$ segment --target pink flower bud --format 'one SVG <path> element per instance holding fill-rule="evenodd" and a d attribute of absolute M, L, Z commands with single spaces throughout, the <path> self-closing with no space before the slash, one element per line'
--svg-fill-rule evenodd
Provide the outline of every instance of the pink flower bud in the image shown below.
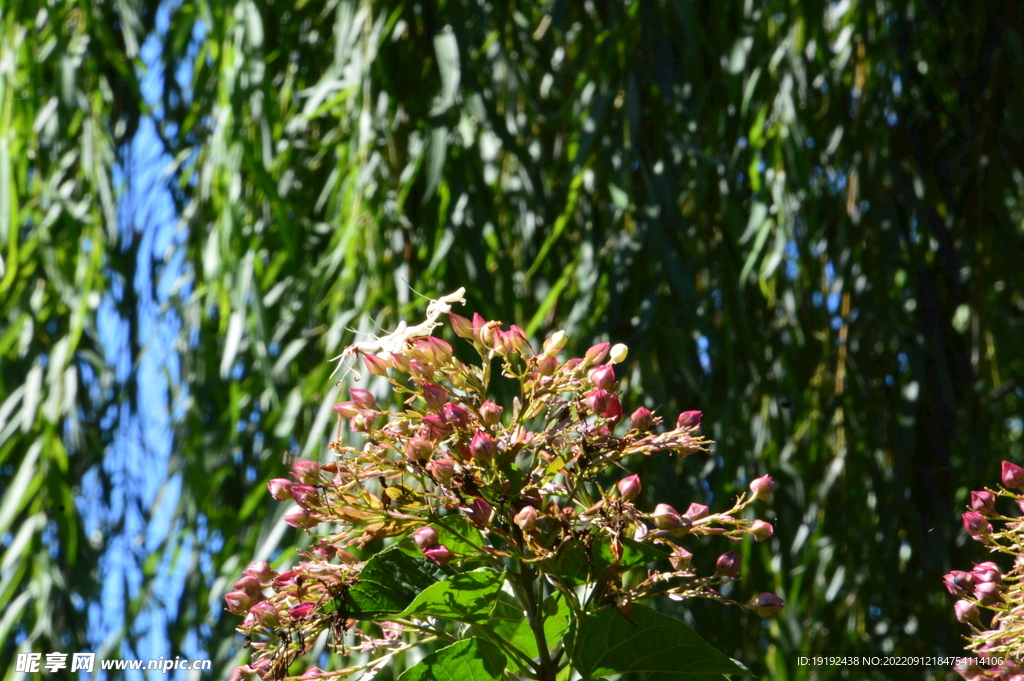
<path fill-rule="evenodd" d="M 242 665 L 242 666 L 235 668 L 229 678 L 229 681 L 250 681 L 255 674 L 255 670 L 248 665 Z"/>
<path fill-rule="evenodd" d="M 411 362 L 410 358 L 403 354 L 397 353 L 390 353 L 390 360 L 393 367 L 397 370 L 404 373 L 409 373 L 411 368 Z"/>
<path fill-rule="evenodd" d="M 592 389 L 584 399 L 584 403 L 591 412 L 598 415 L 603 414 L 609 407 L 612 395 L 607 390 L 601 389 Z"/>
<path fill-rule="evenodd" d="M 451 312 L 449 312 L 449 318 L 453 331 L 458 337 L 469 340 L 474 339 L 474 332 L 473 323 L 467 318 Z"/>
<path fill-rule="evenodd" d="M 451 434 L 452 430 L 451 426 L 443 416 L 438 414 L 428 414 L 422 418 L 422 422 L 428 427 L 431 439 L 440 440 Z"/>
<path fill-rule="evenodd" d="M 607 342 L 603 342 L 595 345 L 588 349 L 584 356 L 584 362 L 588 365 L 593 365 L 602 363 L 607 356 L 611 344 Z"/>
<path fill-rule="evenodd" d="M 771 537 L 774 531 L 773 527 L 770 523 L 760 520 L 755 520 L 751 526 L 750 531 L 755 540 L 759 542 Z"/>
<path fill-rule="evenodd" d="M 974 576 L 968 572 L 955 570 L 943 576 L 944 584 L 950 594 L 957 597 L 961 597 L 973 591 L 975 583 Z"/>
<path fill-rule="evenodd" d="M 758 616 L 764 619 L 767 619 L 776 616 L 783 608 L 783 601 L 775 594 L 768 592 L 761 593 L 752 601 L 751 606 Z"/>
<path fill-rule="evenodd" d="M 362 353 L 365 366 L 370 374 L 376 376 L 388 376 L 387 371 L 390 366 L 390 362 L 379 356 L 369 353 Z"/>
<path fill-rule="evenodd" d="M 617 484 L 617 488 L 622 499 L 626 501 L 630 501 L 636 498 L 641 491 L 642 487 L 639 475 L 635 474 L 620 480 Z"/>
<path fill-rule="evenodd" d="M 492 507 L 487 501 L 481 498 L 474 499 L 469 508 L 464 511 L 470 523 L 479 528 L 484 528 L 489 524 Z"/>
<path fill-rule="evenodd" d="M 513 521 L 524 532 L 529 531 L 534 529 L 536 525 L 537 515 L 536 509 L 532 506 L 529 505 L 524 507 L 514 516 Z"/>
<path fill-rule="evenodd" d="M 991 527 L 987 520 L 980 514 L 974 511 L 963 513 L 963 520 L 964 528 L 971 537 L 977 540 L 980 540 L 991 532 Z"/>
<path fill-rule="evenodd" d="M 683 517 L 671 506 L 667 504 L 658 504 L 655 508 L 652 514 L 652 518 L 656 527 L 660 529 L 675 529 L 680 527 L 684 521 Z"/>
<path fill-rule="evenodd" d="M 338 413 L 340 417 L 350 419 L 357 415 L 360 412 L 358 407 L 353 401 L 345 401 L 334 405 L 334 410 Z"/>
<path fill-rule="evenodd" d="M 995 497 L 991 492 L 985 491 L 972 491 L 970 497 L 972 510 L 976 511 L 986 516 L 995 515 Z"/>
<path fill-rule="evenodd" d="M 252 600 L 246 592 L 238 590 L 225 594 L 224 598 L 227 609 L 233 614 L 240 616 L 244 615 L 252 604 Z"/>
<path fill-rule="evenodd" d="M 991 605 L 1001 600 L 1000 585 L 989 582 L 983 582 L 975 584 L 975 598 L 983 605 Z"/>
<path fill-rule="evenodd" d="M 483 338 L 483 331 L 488 323 L 479 313 L 474 313 L 471 324 L 472 326 L 472 333 L 474 341 L 478 342 L 485 342 Z"/>
<path fill-rule="evenodd" d="M 588 372 L 588 378 L 595 387 L 609 391 L 613 389 L 615 385 L 615 374 L 614 369 L 610 363 L 596 367 Z"/>
<path fill-rule="evenodd" d="M 699 427 L 701 419 L 702 413 L 701 411 L 693 410 L 680 413 L 677 419 L 677 429 L 688 428 L 694 428 Z"/>
<path fill-rule="evenodd" d="M 650 429 L 653 424 L 653 413 L 645 407 L 641 406 L 630 415 L 632 427 L 640 432 L 645 432 Z"/>
<path fill-rule="evenodd" d="M 618 423 L 622 416 L 622 409 L 620 400 L 615 394 L 611 394 L 608 406 L 601 415 L 607 420 L 609 424 L 613 426 Z"/>
<path fill-rule="evenodd" d="M 704 505 L 695 502 L 690 504 L 689 509 L 683 514 L 694 522 L 702 519 L 708 516 L 709 512 L 709 508 L 705 505 Z"/>
<path fill-rule="evenodd" d="M 291 618 L 297 620 L 302 620 L 309 616 L 313 611 L 315 607 L 315 603 L 311 602 L 302 602 L 297 605 L 289 609 L 288 613 Z"/>
<path fill-rule="evenodd" d="M 373 394 L 366 390 L 358 388 L 350 388 L 349 391 L 352 402 L 361 410 L 378 410 Z"/>
<path fill-rule="evenodd" d="M 439 540 L 438 532 L 433 528 L 429 526 L 424 526 L 413 532 L 412 537 L 417 546 L 422 550 L 431 548 L 437 545 Z"/>
<path fill-rule="evenodd" d="M 1005 460 L 1002 464 L 1002 482 L 1005 487 L 1014 489 L 1024 490 L 1024 468 Z"/>
<path fill-rule="evenodd" d="M 409 372 L 411 376 L 420 379 L 428 380 L 432 378 L 435 370 L 431 364 L 415 359 L 409 359 Z"/>
<path fill-rule="evenodd" d="M 453 557 L 453 555 L 446 546 L 442 544 L 425 550 L 423 552 L 424 556 L 439 567 L 443 567 L 449 563 Z"/>
<path fill-rule="evenodd" d="M 434 449 L 434 444 L 425 439 L 418 437 L 414 437 L 408 441 L 405 450 L 405 455 L 406 459 L 412 462 L 429 460 Z"/>
<path fill-rule="evenodd" d="M 304 510 L 297 510 L 284 516 L 284 522 L 290 526 L 302 529 L 309 529 L 319 524 L 318 520 L 310 515 Z"/>
<path fill-rule="evenodd" d="M 542 376 L 551 376 L 555 374 L 559 366 L 559 363 L 557 358 L 553 356 L 545 356 L 537 363 L 537 371 Z"/>
<path fill-rule="evenodd" d="M 445 457 L 434 461 L 428 464 L 427 468 L 434 477 L 443 483 L 448 484 L 453 476 L 456 472 L 455 467 L 455 460 Z"/>
<path fill-rule="evenodd" d="M 250 564 L 243 572 L 244 575 L 251 576 L 259 580 L 261 584 L 268 584 L 277 576 L 277 572 L 265 561 L 258 561 Z"/>
<path fill-rule="evenodd" d="M 986 561 L 985 563 L 975 564 L 974 570 L 970 573 L 976 582 L 989 582 L 997 584 L 1002 584 L 1003 579 L 998 565 L 991 561 Z"/>
<path fill-rule="evenodd" d="M 434 363 L 441 364 L 446 364 L 452 359 L 453 353 L 451 345 L 442 339 L 431 336 L 426 337 L 426 343 Z"/>
<path fill-rule="evenodd" d="M 954 610 L 957 620 L 963 624 L 967 624 L 978 621 L 979 615 L 979 611 L 977 605 L 969 601 L 961 600 L 954 605 Z"/>
<path fill-rule="evenodd" d="M 429 411 L 440 411 L 448 398 L 448 392 L 442 387 L 424 380 L 423 387 L 423 397 Z"/>
<path fill-rule="evenodd" d="M 299 485 L 297 484 L 292 486 L 291 491 L 294 498 L 297 504 L 304 509 L 309 510 L 319 508 L 320 504 L 318 489 L 310 485 Z"/>
<path fill-rule="evenodd" d="M 256 619 L 263 626 L 272 629 L 279 627 L 281 623 L 280 614 L 275 606 L 271 602 L 264 601 L 252 606 L 250 611 Z"/>
<path fill-rule="evenodd" d="M 273 479 L 268 482 L 268 488 L 272 497 L 278 501 L 294 500 L 294 498 L 291 493 L 292 482 L 286 479 L 281 478 Z"/>
<path fill-rule="evenodd" d="M 233 590 L 245 592 L 253 603 L 258 602 L 264 599 L 262 589 L 262 585 L 258 579 L 252 576 L 245 575 L 234 584 Z"/>
<path fill-rule="evenodd" d="M 313 553 L 320 559 L 326 562 L 332 561 L 337 555 L 338 550 L 336 546 L 326 542 L 322 542 L 313 548 Z"/>
<path fill-rule="evenodd" d="M 470 444 L 470 453 L 473 458 L 485 461 L 490 461 L 493 457 L 496 450 L 496 443 L 490 435 L 482 431 L 478 431 L 472 438 Z"/>
<path fill-rule="evenodd" d="M 469 413 L 465 408 L 452 402 L 448 402 L 443 405 L 442 413 L 445 419 L 456 428 L 463 429 L 469 425 Z"/>
<path fill-rule="evenodd" d="M 675 545 L 672 550 L 672 555 L 668 558 L 674 570 L 679 571 L 685 570 L 689 567 L 693 554 L 681 546 Z"/>
<path fill-rule="evenodd" d="M 297 462 L 293 467 L 293 474 L 298 481 L 303 484 L 310 485 L 317 484 L 320 480 L 320 469 L 319 465 L 313 462 Z"/>
<path fill-rule="evenodd" d="M 771 499 L 774 489 L 774 480 L 768 475 L 757 478 L 750 483 L 749 487 L 754 497 L 759 500 L 766 501 Z"/>
<path fill-rule="evenodd" d="M 492 425 L 499 423 L 504 408 L 489 400 L 483 403 L 480 408 L 480 416 L 485 424 Z"/>
<path fill-rule="evenodd" d="M 739 575 L 741 567 L 741 559 L 737 553 L 730 551 L 723 554 L 717 559 L 715 577 L 735 577 Z"/>
<path fill-rule="evenodd" d="M 506 335 L 507 339 L 511 345 L 511 349 L 521 354 L 527 343 L 526 333 L 519 327 L 515 325 L 510 325 L 510 329 Z"/>
<path fill-rule="evenodd" d="M 273 580 L 272 584 L 277 592 L 292 586 L 296 586 L 296 580 L 299 575 L 293 570 L 291 570 L 281 574 Z"/>

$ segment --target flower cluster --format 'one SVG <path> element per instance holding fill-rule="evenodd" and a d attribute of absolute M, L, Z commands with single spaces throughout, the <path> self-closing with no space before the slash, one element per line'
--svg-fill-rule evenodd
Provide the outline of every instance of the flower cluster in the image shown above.
<path fill-rule="evenodd" d="M 1001 553 L 1012 557 L 1012 567 L 1006 572 L 994 560 L 975 564 L 971 571 L 954 570 L 944 576 L 944 584 L 950 594 L 959 599 L 954 605 L 956 619 L 971 628 L 967 648 L 976 654 L 975 659 L 1000 662 L 983 668 L 975 664 L 957 666 L 956 671 L 968 681 L 1024 681 L 1024 572 L 1024 524 L 1019 517 L 1006 517 L 996 510 L 997 498 L 1013 499 L 1020 511 L 1024 512 L 1024 468 L 1005 460 L 1002 464 L 1002 488 L 970 492 L 970 510 L 963 514 L 963 525 L 969 536 L 985 545 L 993 553 Z M 993 527 L 993 522 L 1006 526 L 1001 532 Z"/>
<path fill-rule="evenodd" d="M 403 405 L 390 411 L 368 390 L 351 388 L 348 400 L 337 404 L 338 436 L 330 445 L 338 460 L 327 463 L 299 462 L 288 479 L 273 479 L 268 486 L 274 499 L 293 504 L 284 521 L 315 536 L 316 544 L 293 569 L 279 575 L 264 563 L 252 564 L 225 599 L 230 611 L 246 618 L 240 629 L 256 653 L 254 662 L 237 670 L 235 678 L 280 678 L 321 632 L 328 631 L 342 655 L 354 635 L 362 651 L 377 651 L 372 665 L 381 665 L 410 645 L 407 639 L 443 636 L 433 618 L 405 618 L 360 610 L 354 596 L 367 565 L 349 552 L 378 539 L 403 538 L 399 546 L 448 575 L 483 564 L 505 575 L 527 613 L 531 613 L 531 589 L 559 591 L 574 615 L 612 606 L 628 617 L 635 601 L 659 594 L 679 600 L 700 597 L 740 605 L 721 596 L 717 588 L 739 578 L 740 556 L 731 550 L 718 557 L 713 574 L 698 575 L 682 542 L 705 534 L 762 541 L 773 535 L 771 523 L 739 517 L 750 504 L 772 498 L 774 482 L 762 476 L 723 513 L 694 502 L 683 513 L 663 502 L 646 511 L 641 505 L 642 480 L 626 468 L 632 457 L 662 453 L 684 457 L 706 449 L 708 441 L 700 435 L 701 411 L 685 411 L 668 428 L 658 414 L 640 405 L 626 415 L 617 386 L 616 368 L 627 356 L 626 346 L 599 342 L 577 358 L 560 360 L 567 334 L 557 332 L 535 351 L 521 328 L 450 312 L 456 294 L 433 302 L 432 312 L 447 311 L 453 335 L 468 342 L 481 358 L 479 365 L 461 362 L 448 342 L 431 335 L 387 337 L 372 346 L 349 349 L 348 358 L 359 357 L 370 375 L 383 378 Z M 505 407 L 488 398 L 493 367 L 518 384 L 518 395 Z M 782 610 L 781 598 L 764 592 L 744 606 L 764 618 Z M 341 678 L 365 666 L 333 672 L 309 671 L 302 678 Z M 340 433 L 345 425 L 364 441 L 359 447 L 346 445 Z M 528 578 L 543 583 L 540 587 L 523 586 Z"/>

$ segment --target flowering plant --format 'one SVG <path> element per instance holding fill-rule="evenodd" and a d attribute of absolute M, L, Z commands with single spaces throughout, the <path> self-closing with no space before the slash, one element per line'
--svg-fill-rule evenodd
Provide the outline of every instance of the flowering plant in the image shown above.
<path fill-rule="evenodd" d="M 662 418 L 641 405 L 625 419 L 614 370 L 628 354 L 625 346 L 599 343 L 578 359 L 560 360 L 567 335 L 558 331 L 535 352 L 520 328 L 451 313 L 450 304 L 462 301 L 462 291 L 431 302 L 425 323 L 349 348 L 340 360 L 360 358 L 370 375 L 383 378 L 404 401 L 401 411 L 384 410 L 369 390 L 352 388 L 349 400 L 336 405 L 340 432 L 330 447 L 338 457 L 329 463 L 297 462 L 289 479 L 273 479 L 268 485 L 275 500 L 295 503 L 284 521 L 311 534 L 316 542 L 297 565 L 280 574 L 264 562 L 251 564 L 225 600 L 230 611 L 245 618 L 240 628 L 255 657 L 232 678 L 281 679 L 296 673 L 297 660 L 319 640 L 343 658 L 344 667 L 330 672 L 314 667 L 296 678 L 339 679 L 361 672 L 364 680 L 418 645 L 426 655 L 399 677 L 403 681 L 432 678 L 556 680 L 569 667 L 585 679 L 633 671 L 725 674 L 749 672 L 707 644 L 681 622 L 642 605 L 641 600 L 658 594 L 672 599 L 705 598 L 741 605 L 723 597 L 717 587 L 739 579 L 740 559 L 732 550 L 718 557 L 713 574 L 698 575 L 683 544 L 702 534 L 763 540 L 773 535 L 770 523 L 738 517 L 751 503 L 770 499 L 774 484 L 769 476 L 756 479 L 729 509 L 717 513 L 697 502 L 681 513 L 664 502 L 647 511 L 637 504 L 643 484 L 624 464 L 634 457 L 663 452 L 686 457 L 709 444 L 699 433 L 700 411 L 682 412 L 672 427 L 662 427 Z M 462 363 L 450 344 L 430 334 L 446 312 L 455 336 L 466 340 L 481 358 L 481 364 Z M 518 385 L 518 395 L 506 408 L 488 398 L 493 366 Z M 768 618 L 782 610 L 782 600 L 764 592 L 742 606 Z M 349 551 L 378 540 L 388 545 L 364 561 Z M 358 448 L 343 443 L 340 430 L 344 422 L 363 439 Z"/>
<path fill-rule="evenodd" d="M 971 492 L 971 509 L 963 514 L 963 524 L 968 535 L 984 544 L 993 553 L 1000 553 L 1013 557 L 1013 566 L 1005 574 L 995 561 L 976 562 L 972 571 L 954 570 L 943 577 L 948 592 L 959 599 L 953 607 L 957 620 L 971 628 L 967 648 L 976 654 L 954 668 L 965 680 L 1024 681 L 1024 571 L 1024 523 L 1021 518 L 1004 516 L 995 509 L 998 498 L 1012 499 L 1020 510 L 1024 508 L 1024 468 L 1005 460 L 1002 464 L 1002 488 Z M 997 532 L 992 523 L 1004 525 L 1005 529 Z"/>

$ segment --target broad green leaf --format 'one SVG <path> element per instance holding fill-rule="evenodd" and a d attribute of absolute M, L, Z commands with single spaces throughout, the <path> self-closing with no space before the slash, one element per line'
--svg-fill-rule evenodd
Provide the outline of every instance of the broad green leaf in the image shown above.
<path fill-rule="evenodd" d="M 572 665 L 586 680 L 624 673 L 641 673 L 656 674 L 657 681 L 700 681 L 721 674 L 750 674 L 746 670 L 707 643 L 682 622 L 635 603 L 632 612 L 628 618 L 616 609 L 606 609 L 585 617 L 575 625 L 567 645 Z"/>
<path fill-rule="evenodd" d="M 382 615 L 400 613 L 409 606 L 420 592 L 436 582 L 443 574 L 435 565 L 425 558 L 419 558 L 408 555 L 397 546 L 392 546 L 371 558 L 360 572 L 359 583 L 349 589 L 345 605 L 353 617 L 371 619 Z"/>
<path fill-rule="evenodd" d="M 428 616 L 471 622 L 485 619 L 494 604 L 494 595 L 499 591 L 504 580 L 504 574 L 485 568 L 455 575 L 446 580 L 435 583 L 425 589 L 416 596 L 412 604 L 401 613 L 401 617 L 415 617 L 422 618 Z"/>
<path fill-rule="evenodd" d="M 527 658 L 536 658 L 539 654 L 536 637 L 525 615 L 522 605 L 510 594 L 503 590 L 497 593 L 490 616 L 484 624 L 474 626 L 483 626 L 521 651 Z M 554 595 L 545 600 L 541 607 L 544 617 L 543 630 L 549 648 L 562 641 L 569 627 L 571 611 L 563 598 L 558 595 Z M 513 657 L 510 662 L 514 664 L 518 661 Z"/>
<path fill-rule="evenodd" d="M 496 645 L 483 639 L 474 637 L 459 641 L 428 655 L 416 665 L 407 670 L 399 677 L 398 681 L 483 681 L 498 680 L 502 678 L 506 664 L 505 656 Z"/>
<path fill-rule="evenodd" d="M 472 526 L 464 516 L 458 515 L 453 515 L 442 518 L 440 523 L 430 525 L 437 530 L 440 544 L 444 545 L 457 556 L 473 556 L 479 554 L 478 547 L 484 545 L 483 539 L 478 529 Z"/>

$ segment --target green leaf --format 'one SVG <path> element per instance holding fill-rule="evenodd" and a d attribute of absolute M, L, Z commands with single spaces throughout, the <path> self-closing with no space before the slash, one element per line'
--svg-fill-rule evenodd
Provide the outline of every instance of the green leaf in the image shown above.
<path fill-rule="evenodd" d="M 510 594 L 504 591 L 498 591 L 491 613 L 485 624 L 473 627 L 486 626 L 489 631 L 511 644 L 529 658 L 536 658 L 539 654 L 536 638 L 524 613 L 522 605 Z M 562 641 L 569 627 L 571 611 L 563 598 L 556 594 L 545 600 L 541 606 L 544 617 L 543 627 L 546 640 L 550 646 Z"/>
<path fill-rule="evenodd" d="M 474 637 L 459 641 L 428 655 L 416 665 L 407 670 L 399 677 L 399 681 L 478 681 L 497 680 L 502 678 L 506 664 L 505 656 L 496 645 L 485 640 Z"/>
<path fill-rule="evenodd" d="M 465 517 L 460 515 L 453 515 L 442 518 L 440 523 L 430 525 L 437 530 L 440 544 L 445 545 L 455 556 L 474 556 L 480 553 L 478 547 L 483 546 L 484 542 L 479 530 L 473 527 Z"/>
<path fill-rule="evenodd" d="M 504 574 L 483 568 L 478 570 L 455 575 L 444 581 L 438 582 L 426 588 L 416 596 L 412 604 L 401 613 L 401 617 L 418 617 L 431 616 L 469 622 L 484 620 L 494 605 L 494 597 L 504 581 Z"/>
<path fill-rule="evenodd" d="M 571 664 L 586 680 L 622 673 L 649 673 L 657 681 L 703 681 L 719 674 L 739 674 L 750 675 L 748 671 L 715 649 L 680 621 L 636 603 L 629 619 L 615 609 L 607 609 L 584 617 L 574 628 L 567 643 Z"/>
<path fill-rule="evenodd" d="M 578 584 L 593 581 L 599 578 L 602 571 L 615 563 L 609 540 L 602 538 L 591 547 L 589 561 L 585 546 L 578 540 L 571 540 L 563 547 L 560 559 L 562 577 Z M 651 546 L 627 538 L 623 540 L 623 555 L 619 564 L 622 569 L 629 569 L 667 558 L 669 554 Z"/>
<path fill-rule="evenodd" d="M 352 616 L 364 619 L 372 619 L 382 615 L 402 612 L 413 602 L 418 594 L 439 580 L 445 574 L 426 558 L 413 557 L 404 552 L 396 545 L 383 550 L 368 561 L 360 573 L 359 583 L 349 589 L 346 604 Z"/>

